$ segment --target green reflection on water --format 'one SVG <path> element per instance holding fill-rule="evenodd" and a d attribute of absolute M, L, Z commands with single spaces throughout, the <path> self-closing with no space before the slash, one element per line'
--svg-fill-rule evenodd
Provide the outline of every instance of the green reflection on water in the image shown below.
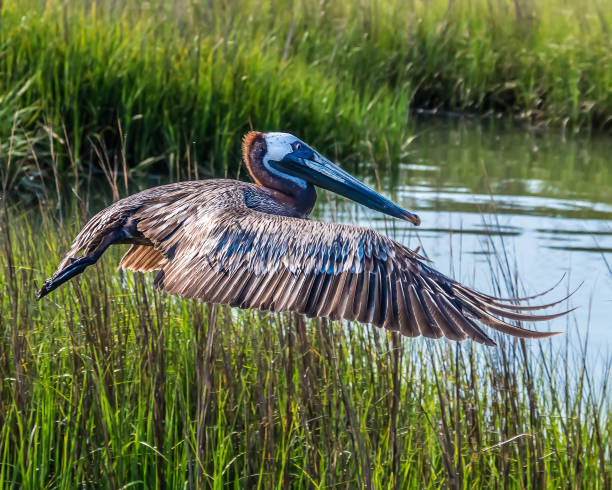
<path fill-rule="evenodd" d="M 432 205 L 436 210 L 476 211 L 482 207 L 482 200 L 469 198 L 474 195 L 494 195 L 496 212 L 582 218 L 610 219 L 610 210 L 605 206 L 601 209 L 588 203 L 612 204 L 612 137 L 605 135 L 565 135 L 560 131 L 528 131 L 497 122 L 484 124 L 468 120 L 447 120 L 442 121 L 428 120 L 416 126 L 415 137 L 403 162 L 391 168 L 379 169 L 383 187 L 393 195 L 402 187 L 457 194 L 451 199 L 440 198 Z M 538 197 L 542 200 L 515 201 L 507 196 Z M 357 171 L 366 178 L 369 169 L 365 166 Z M 555 198 L 552 204 L 544 198 Z"/>

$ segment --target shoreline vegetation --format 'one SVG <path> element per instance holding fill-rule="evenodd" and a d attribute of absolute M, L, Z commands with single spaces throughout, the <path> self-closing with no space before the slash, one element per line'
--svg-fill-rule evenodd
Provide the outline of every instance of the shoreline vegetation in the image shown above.
<path fill-rule="evenodd" d="M 532 125 L 607 131 L 612 127 L 612 12 L 599 1 L 557 0 L 430 1 L 366 0 L 358 2 L 322 1 L 318 2 L 239 0 L 231 2 L 161 1 L 138 2 L 112 1 L 61 2 L 54 0 L 3 1 L 0 8 L 0 156 L 5 167 L 9 146 L 14 157 L 13 170 L 21 179 L 52 178 L 55 171 L 63 184 L 96 162 L 103 150 L 135 174 L 154 167 L 176 179 L 178 162 L 188 160 L 207 175 L 236 174 L 240 159 L 239 140 L 248 129 L 296 131 L 304 140 L 317 141 L 323 153 L 340 156 L 349 166 L 365 155 L 378 162 L 400 160 L 411 140 L 412 114 L 421 111 L 448 111 L 516 118 Z M 32 162 L 28 148 L 35 147 L 40 162 Z M 48 168 L 52 159 L 58 163 L 56 170 Z"/>

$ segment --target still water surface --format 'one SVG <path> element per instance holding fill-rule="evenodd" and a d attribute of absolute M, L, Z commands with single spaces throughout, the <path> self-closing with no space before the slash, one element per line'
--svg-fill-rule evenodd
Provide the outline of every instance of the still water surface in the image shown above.
<path fill-rule="evenodd" d="M 328 193 L 320 193 L 316 212 L 318 218 L 371 226 L 392 236 L 412 248 L 420 246 L 439 270 L 486 292 L 509 296 L 509 291 L 499 271 L 509 271 L 506 276 L 518 277 L 518 295 L 531 295 L 548 289 L 562 279 L 558 288 L 542 299 L 558 299 L 582 283 L 578 291 L 566 302 L 554 308 L 554 312 L 578 306 L 570 316 L 536 325 L 538 329 L 570 332 L 568 337 L 554 337 L 553 345 L 576 344 L 589 335 L 589 357 L 596 363 L 609 361 L 612 350 L 612 139 L 607 136 L 565 136 L 560 132 L 528 132 L 524 130 L 465 121 L 434 122 L 428 121 L 417 126 L 416 136 L 402 162 L 393 168 L 383 169 L 364 163 L 356 172 L 360 179 L 391 197 L 404 207 L 417 212 L 422 218 L 422 226 L 417 229 L 406 223 L 384 218 L 379 214 Z M 501 289 L 496 290 L 495 276 L 501 283 Z"/>

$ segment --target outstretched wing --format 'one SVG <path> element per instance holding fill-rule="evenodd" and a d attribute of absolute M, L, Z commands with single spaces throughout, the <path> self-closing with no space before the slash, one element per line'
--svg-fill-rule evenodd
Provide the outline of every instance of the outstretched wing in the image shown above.
<path fill-rule="evenodd" d="M 161 269 L 155 280 L 156 286 L 174 294 L 245 308 L 256 308 L 278 312 L 293 311 L 312 317 L 327 316 L 333 319 L 353 320 L 400 332 L 407 336 L 446 337 L 453 340 L 471 339 L 489 345 L 496 345 L 482 328 L 482 324 L 514 336 L 528 338 L 547 337 L 555 333 L 530 331 L 508 323 L 496 317 L 526 321 L 552 319 L 565 313 L 537 316 L 512 311 L 540 307 L 514 305 L 503 300 L 482 294 L 447 277 L 428 266 L 418 254 L 372 229 L 272 215 L 239 206 L 211 212 L 211 207 L 199 210 L 156 207 L 143 207 L 134 214 L 138 229 L 153 245 L 154 249 L 141 245 L 133 246 L 122 261 L 121 267 L 138 270 Z"/>

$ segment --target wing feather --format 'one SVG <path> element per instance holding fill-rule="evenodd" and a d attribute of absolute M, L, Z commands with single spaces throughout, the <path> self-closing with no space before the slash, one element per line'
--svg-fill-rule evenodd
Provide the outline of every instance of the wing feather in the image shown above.
<path fill-rule="evenodd" d="M 424 336 L 431 338 L 439 338 L 443 336 L 442 330 L 432 321 L 428 318 L 416 288 L 413 283 L 409 287 L 409 295 L 413 314 L 414 314 L 419 331 Z"/>
<path fill-rule="evenodd" d="M 459 341 L 466 339 L 466 334 L 461 328 L 458 323 L 454 322 L 447 317 L 439 307 L 430 294 L 427 289 L 423 289 L 422 293 L 429 315 L 433 320 L 436 325 L 444 334 L 448 339 Z"/>
<path fill-rule="evenodd" d="M 119 264 L 119 267 L 125 270 L 127 269 L 135 271 L 140 271 L 144 272 L 162 269 L 166 261 L 166 260 L 162 253 L 152 246 L 140 245 L 132 245 L 122 258 Z"/>

